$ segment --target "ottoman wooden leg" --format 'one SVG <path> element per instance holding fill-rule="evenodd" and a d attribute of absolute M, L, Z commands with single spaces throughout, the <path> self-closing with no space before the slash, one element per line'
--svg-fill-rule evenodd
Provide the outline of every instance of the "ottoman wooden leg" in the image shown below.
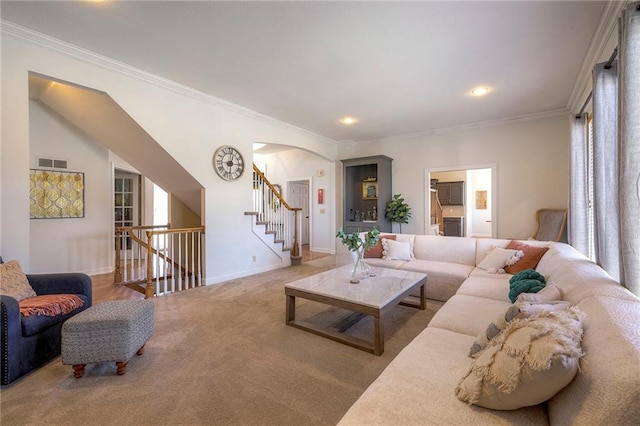
<path fill-rule="evenodd" d="M 85 369 L 86 364 L 77 364 L 72 366 L 74 372 L 74 376 L 75 378 L 79 378 L 83 377 Z"/>
<path fill-rule="evenodd" d="M 141 356 L 144 352 L 144 350 L 145 344 L 143 344 L 141 348 L 136 352 L 136 355 Z"/>
<path fill-rule="evenodd" d="M 116 362 L 117 370 L 117 374 L 119 375 L 123 375 L 126 373 L 127 363 L 128 362 Z"/>

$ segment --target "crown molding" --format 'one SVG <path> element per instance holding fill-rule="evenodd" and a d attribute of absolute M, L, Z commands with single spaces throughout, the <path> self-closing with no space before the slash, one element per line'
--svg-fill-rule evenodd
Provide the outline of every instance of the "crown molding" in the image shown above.
<path fill-rule="evenodd" d="M 358 141 L 358 143 L 363 143 L 376 141 L 381 142 L 397 142 L 422 138 L 438 134 L 442 134 L 466 131 L 481 128 L 500 126 L 510 124 L 537 120 L 561 116 L 569 114 L 569 110 L 564 107 L 528 114 L 506 117 L 498 119 L 465 124 L 438 128 L 409 133 L 388 136 L 381 138 L 370 139 Z"/>
<path fill-rule="evenodd" d="M 0 19 L 0 32 L 39 47 L 65 55 L 72 58 L 103 69 L 142 81 L 187 97 L 213 105 L 252 119 L 280 128 L 300 134 L 311 137 L 321 142 L 330 144 L 334 149 L 340 142 L 327 137 L 282 121 L 247 108 L 159 76 L 139 69 L 127 64 L 91 51 L 24 27 L 7 20 Z"/>
<path fill-rule="evenodd" d="M 617 19 L 620 15 L 622 10 L 626 7 L 628 1 L 608 1 L 606 4 L 595 32 L 586 53 L 567 106 L 570 111 L 576 113 L 580 110 L 591 89 L 592 69 L 605 52 L 604 51 L 613 33 L 617 27 Z"/>

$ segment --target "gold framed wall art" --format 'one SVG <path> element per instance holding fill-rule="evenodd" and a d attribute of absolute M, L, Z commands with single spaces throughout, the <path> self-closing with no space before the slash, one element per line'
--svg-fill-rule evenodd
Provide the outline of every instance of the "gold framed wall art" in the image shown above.
<path fill-rule="evenodd" d="M 480 210 L 480 209 L 484 210 L 487 209 L 487 191 L 481 191 L 483 190 L 479 191 L 476 191 L 475 196 L 476 194 L 476 209 Z"/>
<path fill-rule="evenodd" d="M 30 190 L 29 194 L 30 202 L 30 219 L 71 218 L 84 218 L 84 173 L 78 172 L 64 172 L 35 169 L 30 169 Z"/>

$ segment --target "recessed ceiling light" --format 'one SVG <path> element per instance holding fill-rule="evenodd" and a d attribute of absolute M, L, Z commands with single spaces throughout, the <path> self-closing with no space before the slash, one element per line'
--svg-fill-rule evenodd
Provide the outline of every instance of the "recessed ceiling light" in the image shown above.
<path fill-rule="evenodd" d="M 352 117 L 347 116 L 340 119 L 340 122 L 346 125 L 348 125 L 355 124 L 358 120 Z"/>
<path fill-rule="evenodd" d="M 482 96 L 487 94 L 491 90 L 489 87 L 485 86 L 478 86 L 480 87 L 473 88 L 470 92 L 471 95 L 474 96 Z"/>

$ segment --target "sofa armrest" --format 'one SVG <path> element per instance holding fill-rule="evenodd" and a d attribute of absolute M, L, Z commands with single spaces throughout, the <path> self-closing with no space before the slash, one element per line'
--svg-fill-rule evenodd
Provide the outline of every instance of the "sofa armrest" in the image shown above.
<path fill-rule="evenodd" d="M 92 283 L 91 279 L 88 275 L 81 273 L 60 273 L 56 274 L 28 274 L 27 277 L 30 284 L 34 290 L 38 295 L 55 294 L 81 294 L 86 296 L 88 301 L 88 305 L 92 306 Z"/>
<path fill-rule="evenodd" d="M 4 386 L 20 376 L 21 345 L 20 341 L 22 336 L 21 322 L 21 318 L 18 301 L 10 296 L 4 295 L 0 295 L 0 302 L 1 364 L 1 382 Z"/>

